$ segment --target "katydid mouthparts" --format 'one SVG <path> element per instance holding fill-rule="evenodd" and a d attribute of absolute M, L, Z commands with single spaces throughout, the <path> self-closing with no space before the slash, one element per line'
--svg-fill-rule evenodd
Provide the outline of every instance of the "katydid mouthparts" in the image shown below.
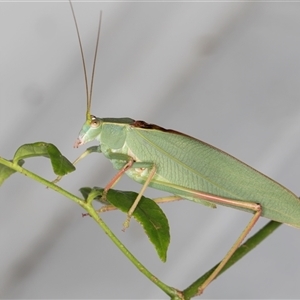
<path fill-rule="evenodd" d="M 91 141 L 95 140 L 99 142 L 98 151 L 111 161 L 115 169 L 119 170 L 117 174 L 105 188 L 106 192 L 115 185 L 120 178 L 125 174 L 142 185 L 142 189 L 128 213 L 127 219 L 123 226 L 128 227 L 130 218 L 145 190 L 149 186 L 156 189 L 168 192 L 173 195 L 212 207 L 218 204 L 252 213 L 252 218 L 237 240 L 218 266 L 199 289 L 197 294 L 200 294 L 218 274 L 261 216 L 263 217 L 295 227 L 300 227 L 300 200 L 295 194 L 280 184 L 225 152 L 197 139 L 177 131 L 163 128 L 159 126 L 127 118 L 99 118 L 90 114 L 93 82 L 100 32 L 101 14 L 99 20 L 97 39 L 90 88 L 88 83 L 83 51 L 75 15 L 71 1 L 70 3 L 79 42 L 84 72 L 87 100 L 86 120 L 81 130 L 74 146 L 77 147 Z"/>

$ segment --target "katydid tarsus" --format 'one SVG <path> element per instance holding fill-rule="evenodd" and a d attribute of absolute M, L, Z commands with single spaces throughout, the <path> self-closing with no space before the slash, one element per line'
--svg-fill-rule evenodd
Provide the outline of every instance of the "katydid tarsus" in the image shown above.
<path fill-rule="evenodd" d="M 212 146 L 185 134 L 141 121 L 137 121 L 129 118 L 99 118 L 90 114 L 93 80 L 99 40 L 101 17 L 100 17 L 91 83 L 89 88 L 87 77 L 82 46 L 73 8 L 70 2 L 79 42 L 84 71 L 87 99 L 86 121 L 81 130 L 75 145 L 77 147 L 90 141 L 96 140 L 99 142 L 98 151 L 111 161 L 114 167 L 119 171 L 106 187 L 106 191 L 113 187 L 124 174 L 143 185 L 140 193 L 128 214 L 125 226 L 128 226 L 130 218 L 141 197 L 148 186 L 168 192 L 173 195 L 212 207 L 218 204 L 250 212 L 254 215 L 237 240 L 216 269 L 199 289 L 199 295 L 218 274 L 261 216 L 296 227 L 300 227 L 300 200 L 296 195 L 278 183 L 228 154 Z"/>

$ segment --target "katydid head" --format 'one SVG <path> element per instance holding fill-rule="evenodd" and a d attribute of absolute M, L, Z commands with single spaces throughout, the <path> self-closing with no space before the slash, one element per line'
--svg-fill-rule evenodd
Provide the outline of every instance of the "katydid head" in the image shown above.
<path fill-rule="evenodd" d="M 87 120 L 84 124 L 74 145 L 74 147 L 78 148 L 79 146 L 96 139 L 100 135 L 102 126 L 102 122 L 101 119 L 91 115 L 91 120 Z"/>

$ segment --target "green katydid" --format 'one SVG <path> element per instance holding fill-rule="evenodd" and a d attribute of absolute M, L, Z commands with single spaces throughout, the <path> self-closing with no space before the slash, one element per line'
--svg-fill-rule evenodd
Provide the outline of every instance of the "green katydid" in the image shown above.
<path fill-rule="evenodd" d="M 138 197 L 128 213 L 128 217 L 125 225 L 127 226 L 130 218 L 141 197 L 148 186 L 171 193 L 173 195 L 209 206 L 214 207 L 218 204 L 254 213 L 249 223 L 216 269 L 199 289 L 199 295 L 217 275 L 261 216 L 296 227 L 300 227 L 300 201 L 298 197 L 283 186 L 230 155 L 212 146 L 185 134 L 141 121 L 137 121 L 129 118 L 99 118 L 90 114 L 92 90 L 96 59 L 99 40 L 101 17 L 99 23 L 91 84 L 90 89 L 88 85 L 84 57 L 77 24 L 73 8 L 70 2 L 79 42 L 84 70 L 87 99 L 86 121 L 81 130 L 74 147 L 76 147 L 96 139 L 99 143 L 98 151 L 111 161 L 114 167 L 119 171 L 106 187 L 105 192 L 112 188 L 124 174 L 143 185 Z"/>

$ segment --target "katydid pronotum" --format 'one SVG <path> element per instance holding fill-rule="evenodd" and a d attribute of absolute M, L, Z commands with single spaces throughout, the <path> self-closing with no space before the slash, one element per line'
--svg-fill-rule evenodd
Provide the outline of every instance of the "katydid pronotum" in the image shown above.
<path fill-rule="evenodd" d="M 253 216 L 248 224 L 232 247 L 215 270 L 199 289 L 198 294 L 201 294 L 210 283 L 218 274 L 261 216 L 296 227 L 300 227 L 300 201 L 298 197 L 283 186 L 226 153 L 214 147 L 194 138 L 173 130 L 169 130 L 143 121 L 136 121 L 129 118 L 98 118 L 90 114 L 93 81 L 100 31 L 100 20 L 99 23 L 97 40 L 91 84 L 89 89 L 87 78 L 82 47 L 73 7 L 70 2 L 76 27 L 84 69 L 87 98 L 86 120 L 75 143 L 76 147 L 96 139 L 99 143 L 98 151 L 111 161 L 114 167 L 119 171 L 106 187 L 106 191 L 113 187 L 121 177 L 125 174 L 143 186 L 135 202 L 129 212 L 125 225 L 128 226 L 130 218 L 141 197 L 148 186 L 171 193 L 173 195 L 209 206 L 214 207 L 218 204 L 250 212 Z"/>

